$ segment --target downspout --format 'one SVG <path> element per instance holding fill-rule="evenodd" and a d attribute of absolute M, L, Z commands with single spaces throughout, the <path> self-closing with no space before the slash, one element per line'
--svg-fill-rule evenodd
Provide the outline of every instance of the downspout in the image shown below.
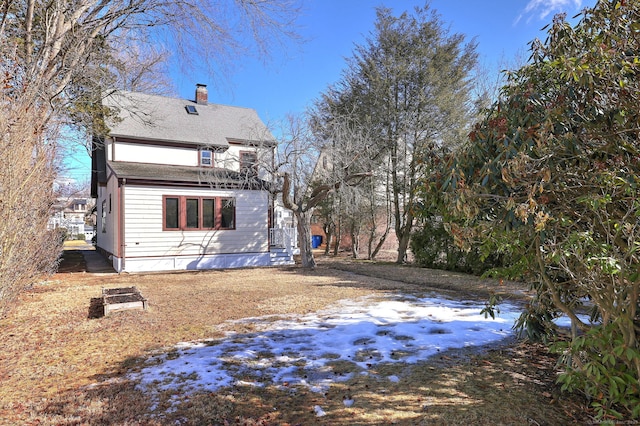
<path fill-rule="evenodd" d="M 124 201 L 125 193 L 126 178 L 123 178 L 119 186 L 119 226 L 120 253 L 121 257 L 121 267 L 119 272 L 123 272 L 125 269 L 126 248 L 125 239 L 125 222 L 124 217 L 125 209 L 125 205 Z"/>
<path fill-rule="evenodd" d="M 271 251 L 271 247 L 273 243 L 272 238 L 272 230 L 275 226 L 274 225 L 275 216 L 274 207 L 275 203 L 274 201 L 274 197 L 270 192 L 268 195 L 268 251 Z"/>
<path fill-rule="evenodd" d="M 275 207 L 277 203 L 277 193 L 274 189 L 275 180 L 274 177 L 274 173 L 271 173 L 268 184 L 269 186 L 268 197 L 269 201 L 268 222 L 268 251 L 271 252 L 272 244 L 274 243 L 273 238 L 274 237 L 273 232 L 275 232 L 276 219 L 275 214 Z M 270 169 L 275 172 L 275 148 L 271 147 L 271 162 Z"/>

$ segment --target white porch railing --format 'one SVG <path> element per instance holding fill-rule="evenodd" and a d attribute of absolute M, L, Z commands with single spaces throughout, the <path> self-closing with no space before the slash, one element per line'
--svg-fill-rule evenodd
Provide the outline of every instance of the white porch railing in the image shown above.
<path fill-rule="evenodd" d="M 272 247 L 282 248 L 286 249 L 287 253 L 291 256 L 298 253 L 298 247 L 297 240 L 298 242 L 297 229 L 295 228 L 270 228 L 270 243 Z"/>

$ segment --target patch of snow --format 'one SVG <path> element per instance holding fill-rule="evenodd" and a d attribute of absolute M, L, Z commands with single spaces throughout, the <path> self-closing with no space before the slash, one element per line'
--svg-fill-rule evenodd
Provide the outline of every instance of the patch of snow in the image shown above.
<path fill-rule="evenodd" d="M 481 315 L 484 304 L 465 301 L 454 301 L 442 298 L 395 295 L 384 299 L 370 297 L 343 301 L 331 309 L 297 317 L 293 316 L 275 321 L 271 318 L 248 318 L 257 331 L 245 334 L 229 333 L 226 338 L 202 342 L 180 342 L 169 356 L 163 354 L 150 358 L 147 365 L 139 373 L 130 373 L 129 378 L 139 381 L 139 387 L 160 390 L 179 389 L 183 392 L 197 390 L 213 392 L 224 387 L 241 385 L 260 386 L 271 384 L 278 386 L 304 386 L 316 392 L 325 392 L 332 383 L 347 380 L 353 375 L 334 373 L 331 362 L 348 361 L 358 366 L 360 374 L 367 374 L 368 369 L 380 363 L 415 363 L 450 348 L 485 345 L 505 338 L 513 333 L 512 327 L 519 314 L 518 307 L 503 303 L 495 319 Z M 398 376 L 388 376 L 389 381 L 399 382 Z"/>
<path fill-rule="evenodd" d="M 315 405 L 314 407 L 314 411 L 315 411 L 317 417 L 322 417 L 326 415 L 326 413 L 319 405 Z"/>
<path fill-rule="evenodd" d="M 553 321 L 557 326 L 562 327 L 570 327 L 571 325 L 571 320 L 568 316 L 564 315 L 564 316 L 554 319 Z M 588 315 L 578 314 L 577 317 L 583 322 L 587 324 L 592 324 L 590 320 L 590 316 Z"/>

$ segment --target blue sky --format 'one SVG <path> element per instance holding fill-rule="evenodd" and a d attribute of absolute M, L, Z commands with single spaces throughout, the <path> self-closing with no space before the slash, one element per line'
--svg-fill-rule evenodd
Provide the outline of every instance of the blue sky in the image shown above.
<path fill-rule="evenodd" d="M 238 58 L 233 74 L 225 78 L 223 84 L 213 84 L 213 79 L 204 72 L 185 73 L 176 71 L 171 74 L 176 96 L 193 99 L 196 83 L 208 84 L 210 102 L 254 108 L 265 122 L 273 123 L 289 114 L 302 113 L 330 84 L 337 82 L 346 66 L 345 58 L 350 57 L 356 44 L 361 44 L 374 27 L 376 6 L 391 7 L 397 14 L 425 4 L 424 0 L 304 0 L 304 11 L 299 21 L 301 35 L 307 41 L 300 45 L 289 45 L 275 52 L 267 63 L 253 58 Z M 597 0 L 431 0 L 431 7 L 437 10 L 452 32 L 463 33 L 469 39 L 476 38 L 481 63 L 497 77 L 501 68 L 523 62 L 528 58 L 528 43 L 536 37 L 544 39 L 545 35 L 540 29 L 550 22 L 555 13 L 566 12 L 568 17 L 572 17 L 585 7 L 593 6 Z M 66 175 L 79 180 L 88 179 L 90 163 L 87 155 L 82 149 L 76 151 L 67 161 L 70 168 Z"/>
<path fill-rule="evenodd" d="M 425 5 L 424 0 L 305 0 L 305 12 L 300 21 L 302 36 L 310 41 L 300 46 L 290 48 L 274 54 L 270 62 L 265 65 L 259 60 L 241 60 L 235 74 L 229 78 L 230 86 L 219 87 L 209 86 L 210 102 L 250 107 L 256 109 L 264 121 L 276 120 L 290 113 L 300 113 L 331 84 L 338 80 L 346 66 L 345 57 L 351 57 L 355 44 L 361 44 L 374 27 L 376 7 L 383 5 L 391 8 L 398 13 Z M 451 31 L 466 34 L 468 39 L 476 37 L 481 60 L 487 68 L 498 70 L 500 66 L 512 63 L 518 54 L 526 62 L 528 43 L 536 37 L 545 38 L 545 33 L 539 30 L 549 22 L 555 13 L 565 11 L 570 18 L 585 7 L 594 5 L 596 0 L 432 0 L 431 7 L 439 12 L 443 21 L 451 26 Z M 174 74 L 173 78 L 180 97 L 192 98 L 196 83 L 210 83 L 204 72 L 191 75 Z"/>

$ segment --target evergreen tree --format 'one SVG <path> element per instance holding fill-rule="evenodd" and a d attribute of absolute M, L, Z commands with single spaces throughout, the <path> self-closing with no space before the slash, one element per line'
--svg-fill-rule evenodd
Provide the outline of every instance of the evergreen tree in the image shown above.
<path fill-rule="evenodd" d="M 420 203 L 420 185 L 441 146 L 458 143 L 469 121 L 472 110 L 470 75 L 477 61 L 474 43 L 465 43 L 463 34 L 449 34 L 437 14 L 427 5 L 423 8 L 416 8 L 413 14 L 405 12 L 398 17 L 393 16 L 390 9 L 378 8 L 375 29 L 364 45 L 357 46 L 341 81 L 327 91 L 316 104 L 315 116 L 320 128 L 339 118 L 350 118 L 354 127 L 367 126 L 367 132 L 372 136 L 373 146 L 367 151 L 373 153 L 370 159 L 378 170 L 383 170 L 389 181 L 391 207 L 398 244 L 397 263 L 404 263 L 417 209 Z"/>

